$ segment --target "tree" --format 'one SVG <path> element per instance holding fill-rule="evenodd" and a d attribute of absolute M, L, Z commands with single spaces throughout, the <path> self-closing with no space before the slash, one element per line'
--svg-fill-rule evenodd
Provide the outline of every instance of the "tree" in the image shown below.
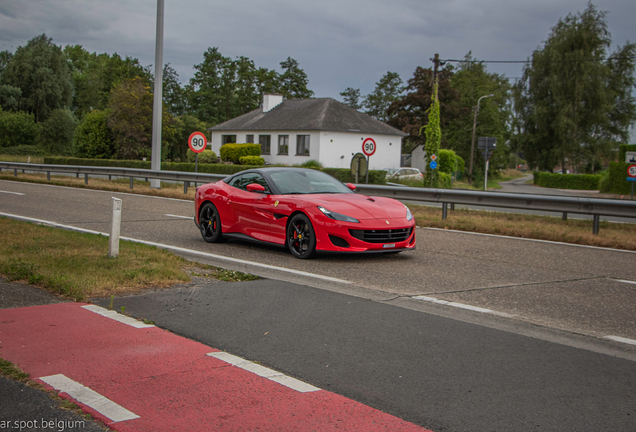
<path fill-rule="evenodd" d="M 457 93 L 459 98 L 456 102 L 456 106 L 461 113 L 446 125 L 444 133 L 449 147 L 466 160 L 470 160 L 474 114 L 479 99 L 483 96 L 494 94 L 494 96 L 482 99 L 479 108 L 475 142 L 478 136 L 497 137 L 497 149 L 490 159 L 490 166 L 496 169 L 503 169 L 507 167 L 507 157 L 509 150 L 506 145 L 510 137 L 509 129 L 511 120 L 510 91 L 511 86 L 505 77 L 495 73 L 489 73 L 483 63 L 475 61 L 469 52 L 450 79 L 450 85 Z M 474 151 L 475 171 L 483 170 L 485 166 L 481 152 L 476 145 Z"/>
<path fill-rule="evenodd" d="M 403 141 L 402 153 L 409 153 L 416 147 L 425 143 L 425 135 L 421 133 L 423 128 L 428 122 L 428 112 L 432 103 L 433 85 L 433 72 L 431 68 L 417 67 L 405 90 L 406 94 L 390 105 L 387 112 L 389 117 L 388 124 L 408 134 L 408 138 Z M 449 143 L 445 136 L 444 132 L 450 123 L 460 116 L 470 115 L 458 106 L 459 96 L 456 90 L 451 87 L 450 80 L 453 74 L 453 67 L 448 64 L 438 71 L 438 99 L 440 106 L 440 126 L 442 131 L 441 148 L 450 148 Z"/>
<path fill-rule="evenodd" d="M 636 105 L 631 93 L 634 87 L 635 45 L 630 43 L 618 49 L 607 60 L 607 53 L 611 45 L 611 38 L 605 19 L 606 13 L 598 11 L 590 2 L 584 12 L 576 15 L 571 14 L 558 22 L 542 47 L 534 51 L 531 63 L 524 68 L 523 79 L 515 87 L 515 107 L 521 131 L 526 137 L 520 140 L 529 166 L 551 171 L 559 164 L 564 172 L 568 164 L 575 172 L 578 165 L 609 154 L 616 141 L 626 141 L 629 127 L 636 119 Z"/>
<path fill-rule="evenodd" d="M 172 161 L 186 161 L 187 156 L 187 152 L 189 148 L 188 143 L 188 138 L 193 132 L 198 131 L 207 134 L 206 126 L 204 122 L 191 115 L 182 115 L 184 116 L 174 118 L 174 127 L 175 131 L 172 138 L 162 150 L 162 157 Z"/>
<path fill-rule="evenodd" d="M 435 97 L 433 97 L 431 106 L 429 112 L 428 123 L 425 128 L 426 143 L 425 141 L 426 163 L 427 167 L 432 162 L 432 155 L 437 155 L 439 151 L 441 142 L 440 113 L 439 100 Z M 424 185 L 437 186 L 439 169 L 427 169 L 424 178 Z M 437 93 L 437 84 L 434 84 L 433 95 Z"/>
<path fill-rule="evenodd" d="M 68 109 L 55 109 L 42 124 L 41 139 L 41 143 L 48 153 L 56 155 L 71 155 L 73 151 L 73 136 L 78 123 L 73 113 Z"/>
<path fill-rule="evenodd" d="M 0 110 L 0 148 L 14 147 L 22 145 L 35 145 L 39 143 L 40 125 L 35 123 L 33 114 L 22 112 L 12 112 Z"/>
<path fill-rule="evenodd" d="M 374 91 L 370 94 L 365 96 L 362 103 L 367 113 L 378 120 L 388 122 L 390 118 L 389 108 L 392 103 L 400 99 L 404 91 L 403 82 L 397 73 L 391 72 L 387 72 L 376 84 Z"/>
<path fill-rule="evenodd" d="M 179 81 L 178 73 L 168 64 L 164 65 L 163 74 L 163 92 L 162 90 L 163 100 L 167 110 L 171 115 L 176 116 L 184 115 L 186 113 L 187 107 L 186 93 Z"/>
<path fill-rule="evenodd" d="M 21 90 L 17 108 L 34 114 L 36 122 L 44 121 L 53 110 L 60 108 L 66 108 L 70 106 L 72 101 L 73 85 L 70 72 L 65 58 L 60 47 L 57 46 L 43 34 L 30 40 L 25 47 L 19 47 L 2 71 L 2 85 L 7 85 Z"/>
<path fill-rule="evenodd" d="M 109 112 L 107 124 L 113 133 L 115 145 L 115 156 L 120 159 L 138 159 L 151 156 L 152 140 L 153 95 L 149 92 L 150 88 L 143 78 L 127 79 L 113 89 L 109 102 Z M 172 124 L 172 118 L 164 108 L 162 123 L 162 148 L 171 140 L 174 133 L 174 128 Z"/>
<path fill-rule="evenodd" d="M 362 104 L 360 102 L 360 89 L 354 89 L 349 87 L 339 94 L 343 97 L 343 103 L 359 111 L 362 107 Z"/>
<path fill-rule="evenodd" d="M 109 159 L 115 154 L 114 139 L 113 141 L 112 133 L 107 124 L 108 114 L 102 110 L 93 110 L 85 115 L 82 121 L 76 129 L 74 139 L 74 156 L 82 158 L 94 158 Z"/>
<path fill-rule="evenodd" d="M 307 88 L 308 80 L 306 73 L 299 67 L 299 63 L 290 57 L 286 60 L 280 63 L 281 67 L 284 71 L 280 78 L 280 86 L 279 90 L 286 99 L 302 99 L 314 97 L 314 92 Z"/>

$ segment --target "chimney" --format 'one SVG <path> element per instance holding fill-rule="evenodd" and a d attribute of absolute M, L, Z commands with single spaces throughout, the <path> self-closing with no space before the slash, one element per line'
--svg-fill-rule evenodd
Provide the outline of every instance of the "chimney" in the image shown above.
<path fill-rule="evenodd" d="M 283 97 L 282 95 L 272 94 L 264 94 L 263 97 L 263 112 L 265 113 L 270 111 L 277 106 L 283 102 Z"/>

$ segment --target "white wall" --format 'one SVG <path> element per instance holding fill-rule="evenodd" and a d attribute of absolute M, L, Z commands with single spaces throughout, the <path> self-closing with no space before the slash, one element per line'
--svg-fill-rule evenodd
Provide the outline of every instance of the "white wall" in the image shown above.
<path fill-rule="evenodd" d="M 317 160 L 326 167 L 333 168 L 349 168 L 353 155 L 362 152 L 362 146 L 363 140 L 369 137 L 374 139 L 377 146 L 376 151 L 370 159 L 370 169 L 381 169 L 400 166 L 401 144 L 401 137 L 397 135 L 372 135 L 357 133 L 340 132 L 298 131 L 265 131 L 261 132 L 225 131 L 212 131 L 211 149 L 220 156 L 220 149 L 223 135 L 236 135 L 238 144 L 246 142 L 246 134 L 253 134 L 255 143 L 258 143 L 258 135 L 271 135 L 271 148 L 270 155 L 261 155 L 267 163 L 276 164 L 298 165 L 309 160 Z M 310 156 L 296 156 L 297 135 L 310 135 Z M 278 135 L 289 135 L 289 155 L 278 155 Z"/>
<path fill-rule="evenodd" d="M 418 145 L 412 152 L 411 167 L 417 168 L 422 172 L 426 172 L 426 165 L 424 157 L 425 157 L 426 153 L 424 149 L 423 145 Z"/>

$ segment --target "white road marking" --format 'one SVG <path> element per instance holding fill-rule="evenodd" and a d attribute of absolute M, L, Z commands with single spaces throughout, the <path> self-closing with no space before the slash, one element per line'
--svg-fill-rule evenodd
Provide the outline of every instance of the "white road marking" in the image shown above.
<path fill-rule="evenodd" d="M 23 193 L 19 193 L 10 191 L 0 191 L 0 193 L 2 193 L 18 195 L 24 196 L 24 194 Z"/>
<path fill-rule="evenodd" d="M 488 309 L 467 305 L 459 303 L 442 300 L 431 297 L 423 296 L 414 296 L 413 299 L 426 301 L 429 302 L 449 306 L 469 310 L 482 313 L 486 313 L 506 317 L 514 317 L 515 315 L 499 312 Z"/>
<path fill-rule="evenodd" d="M 237 367 L 253 373 L 259 376 L 273 381 L 302 393 L 318 391 L 321 389 L 278 372 L 225 352 L 214 352 L 212 353 L 208 353 L 207 355 L 218 359 Z"/>
<path fill-rule="evenodd" d="M 235 263 L 248 265 L 276 271 L 284 272 L 305 277 L 309 277 L 331 282 L 345 284 L 352 284 L 352 282 L 336 278 L 281 267 L 275 266 L 214 254 L 163 244 L 125 237 L 119 239 L 134 242 L 162 248 L 168 250 L 197 255 Z M 109 236 L 109 234 L 91 230 L 60 224 L 54 222 L 31 218 L 10 214 L 0 213 L 0 216 L 8 217 L 19 220 L 38 223 L 49 226 L 62 228 L 74 231 L 99 235 Z"/>
<path fill-rule="evenodd" d="M 165 214 L 164 216 L 178 218 L 193 220 L 195 219 L 192 217 L 176 215 L 169 214 Z"/>
<path fill-rule="evenodd" d="M 85 305 L 87 306 L 82 306 L 82 308 L 103 316 L 139 329 L 142 328 L 156 327 L 153 325 L 144 323 L 140 321 L 130 317 L 120 314 L 115 311 L 106 309 L 102 307 L 95 305 Z"/>
<path fill-rule="evenodd" d="M 440 231 L 483 236 L 494 237 L 502 238 L 512 240 L 516 240 L 529 241 L 533 242 L 555 244 L 567 246 L 603 250 L 612 251 L 636 254 L 636 251 L 629 250 L 608 248 L 585 245 L 573 244 L 561 242 L 542 240 L 536 239 L 515 237 L 509 236 L 480 233 L 479 233 L 445 229 L 428 227 L 424 227 L 423 229 Z"/>
<path fill-rule="evenodd" d="M 623 343 L 627 344 L 636 345 L 636 340 L 625 338 L 617 336 L 605 336 L 606 339 L 608 339 Z"/>
<path fill-rule="evenodd" d="M 636 286 L 636 281 L 621 280 L 615 279 L 614 280 L 618 282 L 630 284 L 635 284 Z"/>
<path fill-rule="evenodd" d="M 114 422 L 119 422 L 139 418 L 139 416 L 124 408 L 114 402 L 91 389 L 69 378 L 62 374 L 38 378 L 42 381 L 46 383 L 58 391 L 67 393 L 74 399 L 95 410 L 109 419 Z"/>

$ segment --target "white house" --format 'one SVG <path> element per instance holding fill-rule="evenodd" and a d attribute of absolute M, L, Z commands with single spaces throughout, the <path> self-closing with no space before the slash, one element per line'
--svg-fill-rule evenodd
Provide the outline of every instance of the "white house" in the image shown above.
<path fill-rule="evenodd" d="M 380 169 L 400 166 L 401 144 L 402 138 L 406 134 L 394 128 L 331 98 L 285 100 L 279 95 L 264 95 L 262 107 L 208 129 L 211 133 L 211 148 L 216 154 L 220 154 L 220 147 L 226 143 L 260 143 L 262 156 L 267 163 L 279 163 L 291 165 L 301 164 L 308 160 L 318 160 L 324 167 L 337 168 L 349 168 L 354 155 L 362 152 L 362 143 L 367 138 L 372 138 L 376 143 L 376 151 L 370 158 L 370 169 Z"/>

